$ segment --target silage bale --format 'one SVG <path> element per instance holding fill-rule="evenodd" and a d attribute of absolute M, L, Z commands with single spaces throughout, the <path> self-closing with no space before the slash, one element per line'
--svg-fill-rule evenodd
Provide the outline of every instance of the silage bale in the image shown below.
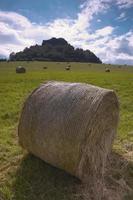
<path fill-rule="evenodd" d="M 111 149 L 117 127 L 119 111 L 119 106 L 117 98 L 114 91 L 87 84 L 79 83 L 68 83 L 64 82 L 48 81 L 40 86 L 32 92 L 25 102 L 21 115 L 18 129 L 19 141 L 22 146 L 30 152 L 50 164 L 66 171 L 84 181 L 90 181 L 95 177 L 98 181 L 103 175 L 107 157 Z"/>

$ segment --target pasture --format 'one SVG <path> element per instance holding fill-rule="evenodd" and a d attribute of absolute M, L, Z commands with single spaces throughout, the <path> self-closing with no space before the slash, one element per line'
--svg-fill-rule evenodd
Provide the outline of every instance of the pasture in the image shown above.
<path fill-rule="evenodd" d="M 24 101 L 31 91 L 46 80 L 56 80 L 74 82 L 83 82 L 114 90 L 118 96 L 120 104 L 120 121 L 118 129 L 118 132 L 113 149 L 113 153 L 110 161 L 112 166 L 108 171 L 119 186 L 119 180 L 125 181 L 125 187 L 129 188 L 125 194 L 124 198 L 128 200 L 133 198 L 133 194 L 129 193 L 133 187 L 133 67 L 125 66 L 118 66 L 99 64 L 77 63 L 42 62 L 35 62 L 1 62 L 0 65 L 0 199 L 5 200 L 58 200 L 81 199 L 85 198 L 84 191 L 82 194 L 82 186 L 78 180 L 62 171 L 50 166 L 34 156 L 30 155 L 21 148 L 18 143 L 17 132 L 17 126 L 21 109 Z M 15 70 L 18 65 L 26 67 L 26 74 L 16 74 Z M 72 69 L 68 71 L 64 69 L 70 64 Z M 109 73 L 105 72 L 105 67 L 110 69 Z"/>

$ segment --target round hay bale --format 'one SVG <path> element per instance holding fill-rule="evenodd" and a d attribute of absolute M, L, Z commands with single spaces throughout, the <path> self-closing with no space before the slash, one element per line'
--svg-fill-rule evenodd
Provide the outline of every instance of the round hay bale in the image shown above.
<path fill-rule="evenodd" d="M 87 84 L 79 83 L 68 83 L 64 82 L 48 81 L 40 86 L 32 92 L 25 102 L 21 115 L 18 128 L 19 143 L 26 149 L 33 154 L 39 157 L 43 160 L 52 165 L 62 169 L 77 177 L 83 181 L 92 181 L 92 179 L 98 180 L 103 176 L 106 159 L 111 149 L 117 127 L 119 112 L 119 106 L 117 98 L 113 91 Z"/>
<path fill-rule="evenodd" d="M 26 69 L 24 67 L 20 66 L 19 66 L 17 67 L 16 68 L 16 73 L 26 73 Z"/>
<path fill-rule="evenodd" d="M 64 69 L 66 70 L 70 70 L 70 66 L 68 66 Z"/>
<path fill-rule="evenodd" d="M 43 69 L 47 69 L 47 66 L 44 66 Z"/>
<path fill-rule="evenodd" d="M 106 67 L 105 72 L 110 72 L 110 70 L 111 69 L 107 68 Z"/>

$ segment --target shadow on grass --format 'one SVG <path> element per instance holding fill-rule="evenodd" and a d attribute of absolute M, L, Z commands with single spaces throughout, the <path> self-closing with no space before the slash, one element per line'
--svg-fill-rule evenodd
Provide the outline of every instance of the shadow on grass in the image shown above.
<path fill-rule="evenodd" d="M 106 173 L 105 178 L 107 190 L 111 192 L 110 193 L 112 199 L 110 200 L 133 200 L 133 160 L 132 162 L 133 158 L 130 160 L 128 158 L 128 153 L 125 155 L 121 155 L 115 152 L 111 152 L 113 153 L 110 155 Z M 129 153 L 131 153 L 130 151 Z M 113 196 L 114 194 L 114 198 Z"/>
<path fill-rule="evenodd" d="M 13 200 L 84 200 L 88 200 L 88 195 L 84 189 L 84 187 L 79 180 L 68 174 L 62 170 L 56 168 L 51 166 L 38 158 L 37 158 L 30 154 L 28 154 L 22 160 L 16 173 L 15 181 L 13 187 Z M 114 152 L 113 152 L 109 159 L 107 170 L 105 177 L 107 192 L 105 200 L 110 200 L 110 195 L 112 200 L 133 200 L 133 162 L 129 161 L 123 156 Z"/>
<path fill-rule="evenodd" d="M 37 158 L 32 155 L 29 154 L 24 157 L 16 174 L 16 180 L 13 186 L 14 194 L 13 200 L 70 200 L 77 199 L 76 194 L 77 196 L 76 187 L 80 187 L 80 181 L 72 176 L 66 173 L 62 170 L 60 170 L 47 164 L 38 158 Z"/>

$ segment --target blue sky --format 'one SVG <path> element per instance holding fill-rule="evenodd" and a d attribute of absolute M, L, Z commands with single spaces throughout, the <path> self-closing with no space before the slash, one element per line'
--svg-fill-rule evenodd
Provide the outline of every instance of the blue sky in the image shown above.
<path fill-rule="evenodd" d="M 133 65 L 133 0 L 36 0 L 0 0 L 0 56 L 8 56 L 12 51 L 16 52 L 21 50 L 28 46 L 36 44 L 36 43 L 41 44 L 43 39 L 48 39 L 52 37 L 64 37 L 69 42 L 76 47 L 80 47 L 84 49 L 89 49 L 102 59 L 103 62 L 110 63 L 130 64 Z"/>
<path fill-rule="evenodd" d="M 32 21 L 39 23 L 44 23 L 48 21 L 53 20 L 56 18 L 72 17 L 72 18 L 76 17 L 77 12 L 79 12 L 79 6 L 82 1 L 78 0 L 37 0 L 2 0 L 0 3 L 0 9 L 2 10 L 9 11 L 13 11 L 21 14 L 27 17 Z"/>

